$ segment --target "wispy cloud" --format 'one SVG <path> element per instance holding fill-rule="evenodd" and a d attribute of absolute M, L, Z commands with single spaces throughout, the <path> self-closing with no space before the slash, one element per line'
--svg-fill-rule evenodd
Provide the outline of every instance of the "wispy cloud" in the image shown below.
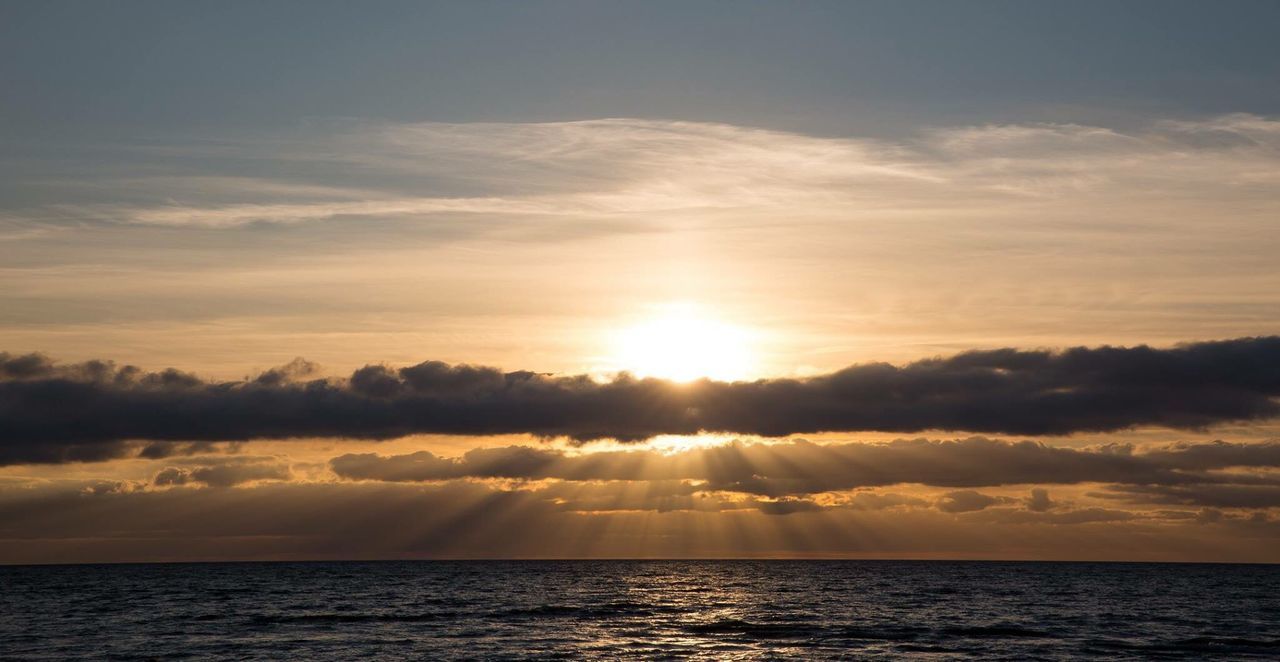
<path fill-rule="evenodd" d="M 1158 122 L 1134 132 L 1067 124 L 995 125 L 933 129 L 902 143 L 852 138 L 830 138 L 709 123 L 621 119 L 535 124 L 386 124 L 334 123 L 312 127 L 305 138 L 262 145 L 225 143 L 218 153 L 279 165 L 255 177 L 217 170 L 218 158 L 182 177 L 165 174 L 106 177 L 98 185 L 101 196 L 135 200 L 27 208 L 30 216 L 182 227 L 232 228 L 252 223 L 299 223 L 324 219 L 381 217 L 407 219 L 434 214 L 465 213 L 512 217 L 669 213 L 717 210 L 783 210 L 802 215 L 984 211 L 995 205 L 1057 204 L 1077 207 L 1167 196 L 1228 204 L 1253 191 L 1274 194 L 1280 170 L 1280 122 L 1250 115 L 1230 115 L 1197 122 Z M 200 155 L 204 147 L 170 149 L 165 158 Z"/>

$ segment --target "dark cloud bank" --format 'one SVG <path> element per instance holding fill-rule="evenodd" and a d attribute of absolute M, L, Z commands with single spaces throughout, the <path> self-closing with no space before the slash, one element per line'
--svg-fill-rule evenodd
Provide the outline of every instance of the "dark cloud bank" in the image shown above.
<path fill-rule="evenodd" d="M 175 369 L 149 373 L 100 360 L 61 366 L 40 355 L 0 355 L 0 463 L 51 462 L 104 459 L 130 453 L 130 442 L 191 442 L 310 437 L 391 438 L 417 433 L 476 435 L 519 433 L 584 440 L 607 438 L 638 440 L 661 434 L 691 434 L 704 431 L 776 436 L 835 431 L 917 432 L 930 429 L 1027 435 L 1114 431 L 1138 425 L 1199 428 L 1222 422 L 1274 418 L 1280 411 L 1280 336 L 1190 344 L 1172 348 L 1075 348 L 1059 352 L 1006 349 L 970 352 L 895 366 L 882 363 L 860 364 L 820 377 L 730 383 L 705 381 L 683 384 L 624 376 L 603 384 L 584 376 L 561 376 L 432 362 L 397 369 L 379 365 L 364 366 L 345 379 L 313 379 L 313 367 L 300 361 L 240 382 L 211 382 Z"/>

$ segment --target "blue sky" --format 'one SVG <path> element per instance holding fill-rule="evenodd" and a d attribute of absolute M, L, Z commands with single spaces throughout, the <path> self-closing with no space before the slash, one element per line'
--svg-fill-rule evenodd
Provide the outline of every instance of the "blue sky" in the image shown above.
<path fill-rule="evenodd" d="M 356 117 L 398 121 L 547 121 L 624 116 L 725 122 L 814 133 L 890 135 L 925 124 L 948 125 L 987 122 L 1066 121 L 1114 125 L 1150 115 L 1178 117 L 1236 112 L 1275 114 L 1280 106 L 1280 49 L 1274 34 L 1280 10 L 1275 2 L 904 2 L 467 2 L 463 3 L 359 2 L 172 3 L 8 2 L 0 10 L 0 78 L 5 90 L 0 129 L 8 140 L 75 136 L 77 140 L 145 137 L 172 131 L 257 130 L 292 126 L 307 117 Z"/>

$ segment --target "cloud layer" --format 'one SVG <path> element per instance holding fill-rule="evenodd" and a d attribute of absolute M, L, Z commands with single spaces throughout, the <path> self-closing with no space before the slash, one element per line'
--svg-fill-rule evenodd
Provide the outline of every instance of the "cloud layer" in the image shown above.
<path fill-rule="evenodd" d="M 826 556 L 1277 561 L 1278 521 L 1264 513 L 1242 514 L 1206 509 L 1126 510 L 1096 507 L 1036 510 L 1013 503 L 1010 498 L 963 491 L 950 492 L 934 503 L 905 495 L 857 493 L 843 503 L 828 505 L 802 499 L 726 500 L 677 483 L 555 484 L 516 490 L 485 482 L 452 481 L 425 485 L 394 483 L 271 483 L 249 488 L 197 488 L 73 490 L 49 487 L 0 491 L 0 562 L 22 563 L 290 558 L 521 557 L 663 557 Z"/>
<path fill-rule="evenodd" d="M 863 138 L 820 137 L 725 124 L 621 118 L 542 123 L 421 123 L 317 122 L 299 135 L 270 142 L 225 139 L 217 146 L 175 144 L 150 156 L 248 159 L 307 165 L 299 182 L 296 168 L 279 168 L 255 178 L 222 169 L 180 176 L 155 174 L 108 178 L 120 201 L 25 208 L 14 215 L 29 220 L 75 220 L 193 228 L 234 228 L 256 223 L 298 224 L 336 218 L 417 218 L 454 214 L 493 214 L 526 219 L 597 218 L 604 215 L 725 209 L 787 209 L 926 210 L 975 208 L 996 201 L 1012 204 L 1045 200 L 1120 198 L 1253 198 L 1274 192 L 1280 121 L 1248 114 L 1231 114 L 1194 121 L 1158 121 L 1130 132 L 1076 124 L 994 124 L 931 129 L 898 144 Z"/>
<path fill-rule="evenodd" d="M 977 437 L 950 441 L 918 439 L 878 443 L 819 444 L 801 441 L 772 444 L 729 444 L 668 454 L 652 450 L 617 451 L 568 454 L 560 450 L 522 446 L 474 449 L 457 458 L 443 458 L 426 451 L 393 456 L 368 453 L 339 455 L 330 461 L 331 468 L 340 478 L 389 482 L 445 481 L 463 478 L 579 481 L 694 481 L 707 490 L 736 492 L 776 498 L 907 484 L 935 487 L 970 488 L 1012 485 L 1062 485 L 1100 483 L 1132 486 L 1133 492 L 1160 495 L 1154 502 L 1220 506 L 1224 503 L 1195 501 L 1195 490 L 1242 490 L 1273 497 L 1280 486 L 1280 475 L 1270 471 L 1280 467 L 1280 443 L 1235 444 L 1222 442 L 1165 446 L 1138 451 L 1130 445 L 1113 444 L 1085 449 L 1054 447 L 1030 441 L 1008 442 Z M 956 512 L 979 509 L 997 502 L 964 490 L 951 493 Z M 1047 511 L 1055 505 L 1044 490 L 1033 492 L 1027 503 L 1032 511 Z M 1183 501 L 1169 501 L 1181 494 Z"/>
<path fill-rule="evenodd" d="M 62 366 L 38 355 L 0 356 L 0 461 L 7 463 L 104 459 L 121 454 L 124 442 L 205 442 L 320 437 L 387 439 L 418 433 L 481 435 L 520 433 L 585 441 L 596 439 L 640 440 L 663 434 L 692 434 L 705 431 L 774 436 L 835 431 L 913 432 L 932 429 L 1027 435 L 1112 431 L 1143 424 L 1196 429 L 1223 422 L 1265 419 L 1280 414 L 1280 336 L 1190 344 L 1169 349 L 1100 347 L 1060 351 L 1003 349 L 971 352 L 901 365 L 863 364 L 818 377 L 726 383 L 706 380 L 685 384 L 622 375 L 603 384 L 586 376 L 561 376 L 432 362 L 396 369 L 380 365 L 365 366 L 344 379 L 306 379 L 313 367 L 303 361 L 239 382 L 211 382 L 174 369 L 149 373 L 99 360 Z"/>

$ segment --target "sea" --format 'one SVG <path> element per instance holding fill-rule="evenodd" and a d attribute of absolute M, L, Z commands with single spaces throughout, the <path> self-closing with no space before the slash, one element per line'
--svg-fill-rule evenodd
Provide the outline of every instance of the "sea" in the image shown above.
<path fill-rule="evenodd" d="M 1280 659 L 1280 566 L 1191 564 L 884 561 L 433 561 L 16 566 L 0 567 L 0 659 L 263 659 L 268 660 L 439 659 L 704 659 L 708 660 L 915 659 L 1050 660 L 1077 659 Z"/>

